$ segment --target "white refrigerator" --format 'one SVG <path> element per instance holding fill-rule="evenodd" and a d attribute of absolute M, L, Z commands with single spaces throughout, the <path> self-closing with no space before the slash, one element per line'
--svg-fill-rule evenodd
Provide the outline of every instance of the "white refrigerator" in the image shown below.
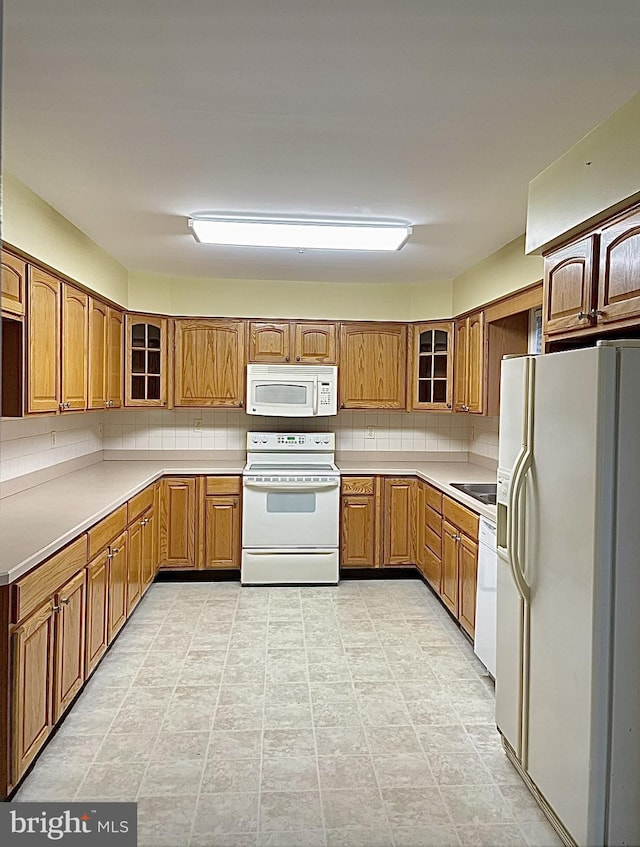
<path fill-rule="evenodd" d="M 582 847 L 640 846 L 640 341 L 600 342 L 596 347 L 544 355 L 507 358 L 502 363 L 497 532 L 498 566 L 496 688 L 496 721 L 506 749 L 566 844 Z"/>

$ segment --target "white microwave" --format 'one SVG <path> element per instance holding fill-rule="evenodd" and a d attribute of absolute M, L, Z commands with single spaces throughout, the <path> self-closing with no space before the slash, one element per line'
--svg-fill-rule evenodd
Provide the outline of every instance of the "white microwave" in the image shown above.
<path fill-rule="evenodd" d="M 247 365 L 247 394 L 246 409 L 247 413 L 261 416 L 300 417 L 328 416 L 337 414 L 337 366 L 273 365 L 251 365 Z"/>

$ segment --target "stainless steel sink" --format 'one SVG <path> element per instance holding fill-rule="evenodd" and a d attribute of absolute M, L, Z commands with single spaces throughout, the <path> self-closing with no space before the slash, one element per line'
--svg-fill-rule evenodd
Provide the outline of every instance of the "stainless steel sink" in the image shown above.
<path fill-rule="evenodd" d="M 483 503 L 487 505 L 495 505 L 497 497 L 497 483 L 450 483 L 451 486 L 465 493 Z"/>

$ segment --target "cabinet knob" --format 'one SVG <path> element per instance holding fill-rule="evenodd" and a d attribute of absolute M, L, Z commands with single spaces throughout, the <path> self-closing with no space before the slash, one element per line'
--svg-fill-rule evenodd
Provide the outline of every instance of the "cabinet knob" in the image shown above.
<path fill-rule="evenodd" d="M 71 598 L 61 598 L 60 603 L 65 605 L 69 605 L 71 601 Z"/>
<path fill-rule="evenodd" d="M 297 362 L 300 362 L 301 358 L 300 356 L 297 356 L 296 359 Z"/>
<path fill-rule="evenodd" d="M 576 319 L 580 321 L 585 320 L 591 320 L 592 316 L 593 315 L 589 312 L 583 312 L 582 310 L 577 313 L 576 318 Z"/>
<path fill-rule="evenodd" d="M 451 409 L 452 408 L 452 404 L 451 403 L 447 403 L 447 408 Z"/>
<path fill-rule="evenodd" d="M 62 607 L 59 605 L 55 605 L 51 608 L 54 613 L 58 613 L 62 611 Z"/>
<path fill-rule="evenodd" d="M 345 405 L 343 401 L 340 405 L 340 408 L 343 409 L 345 408 Z"/>
<path fill-rule="evenodd" d="M 241 399 L 238 404 L 239 407 L 243 407 L 243 402 Z"/>
<path fill-rule="evenodd" d="M 288 356 L 286 356 L 285 359 L 286 362 L 289 362 L 290 361 L 290 357 Z"/>
<path fill-rule="evenodd" d="M 593 318 L 597 323 L 598 317 L 599 317 L 604 315 L 605 313 L 601 310 L 595 309 L 595 308 L 590 310 L 589 314 L 591 318 Z"/>

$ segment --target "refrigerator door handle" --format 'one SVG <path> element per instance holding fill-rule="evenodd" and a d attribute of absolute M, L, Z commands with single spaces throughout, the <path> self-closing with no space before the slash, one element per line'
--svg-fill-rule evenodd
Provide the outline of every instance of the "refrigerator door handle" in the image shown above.
<path fill-rule="evenodd" d="M 530 601 L 530 589 L 525 579 L 521 553 L 521 521 L 520 502 L 523 488 L 527 474 L 531 466 L 532 456 L 528 448 L 524 448 L 519 458 L 513 481 L 510 508 L 510 560 L 513 577 L 520 596 L 527 605 Z"/>

